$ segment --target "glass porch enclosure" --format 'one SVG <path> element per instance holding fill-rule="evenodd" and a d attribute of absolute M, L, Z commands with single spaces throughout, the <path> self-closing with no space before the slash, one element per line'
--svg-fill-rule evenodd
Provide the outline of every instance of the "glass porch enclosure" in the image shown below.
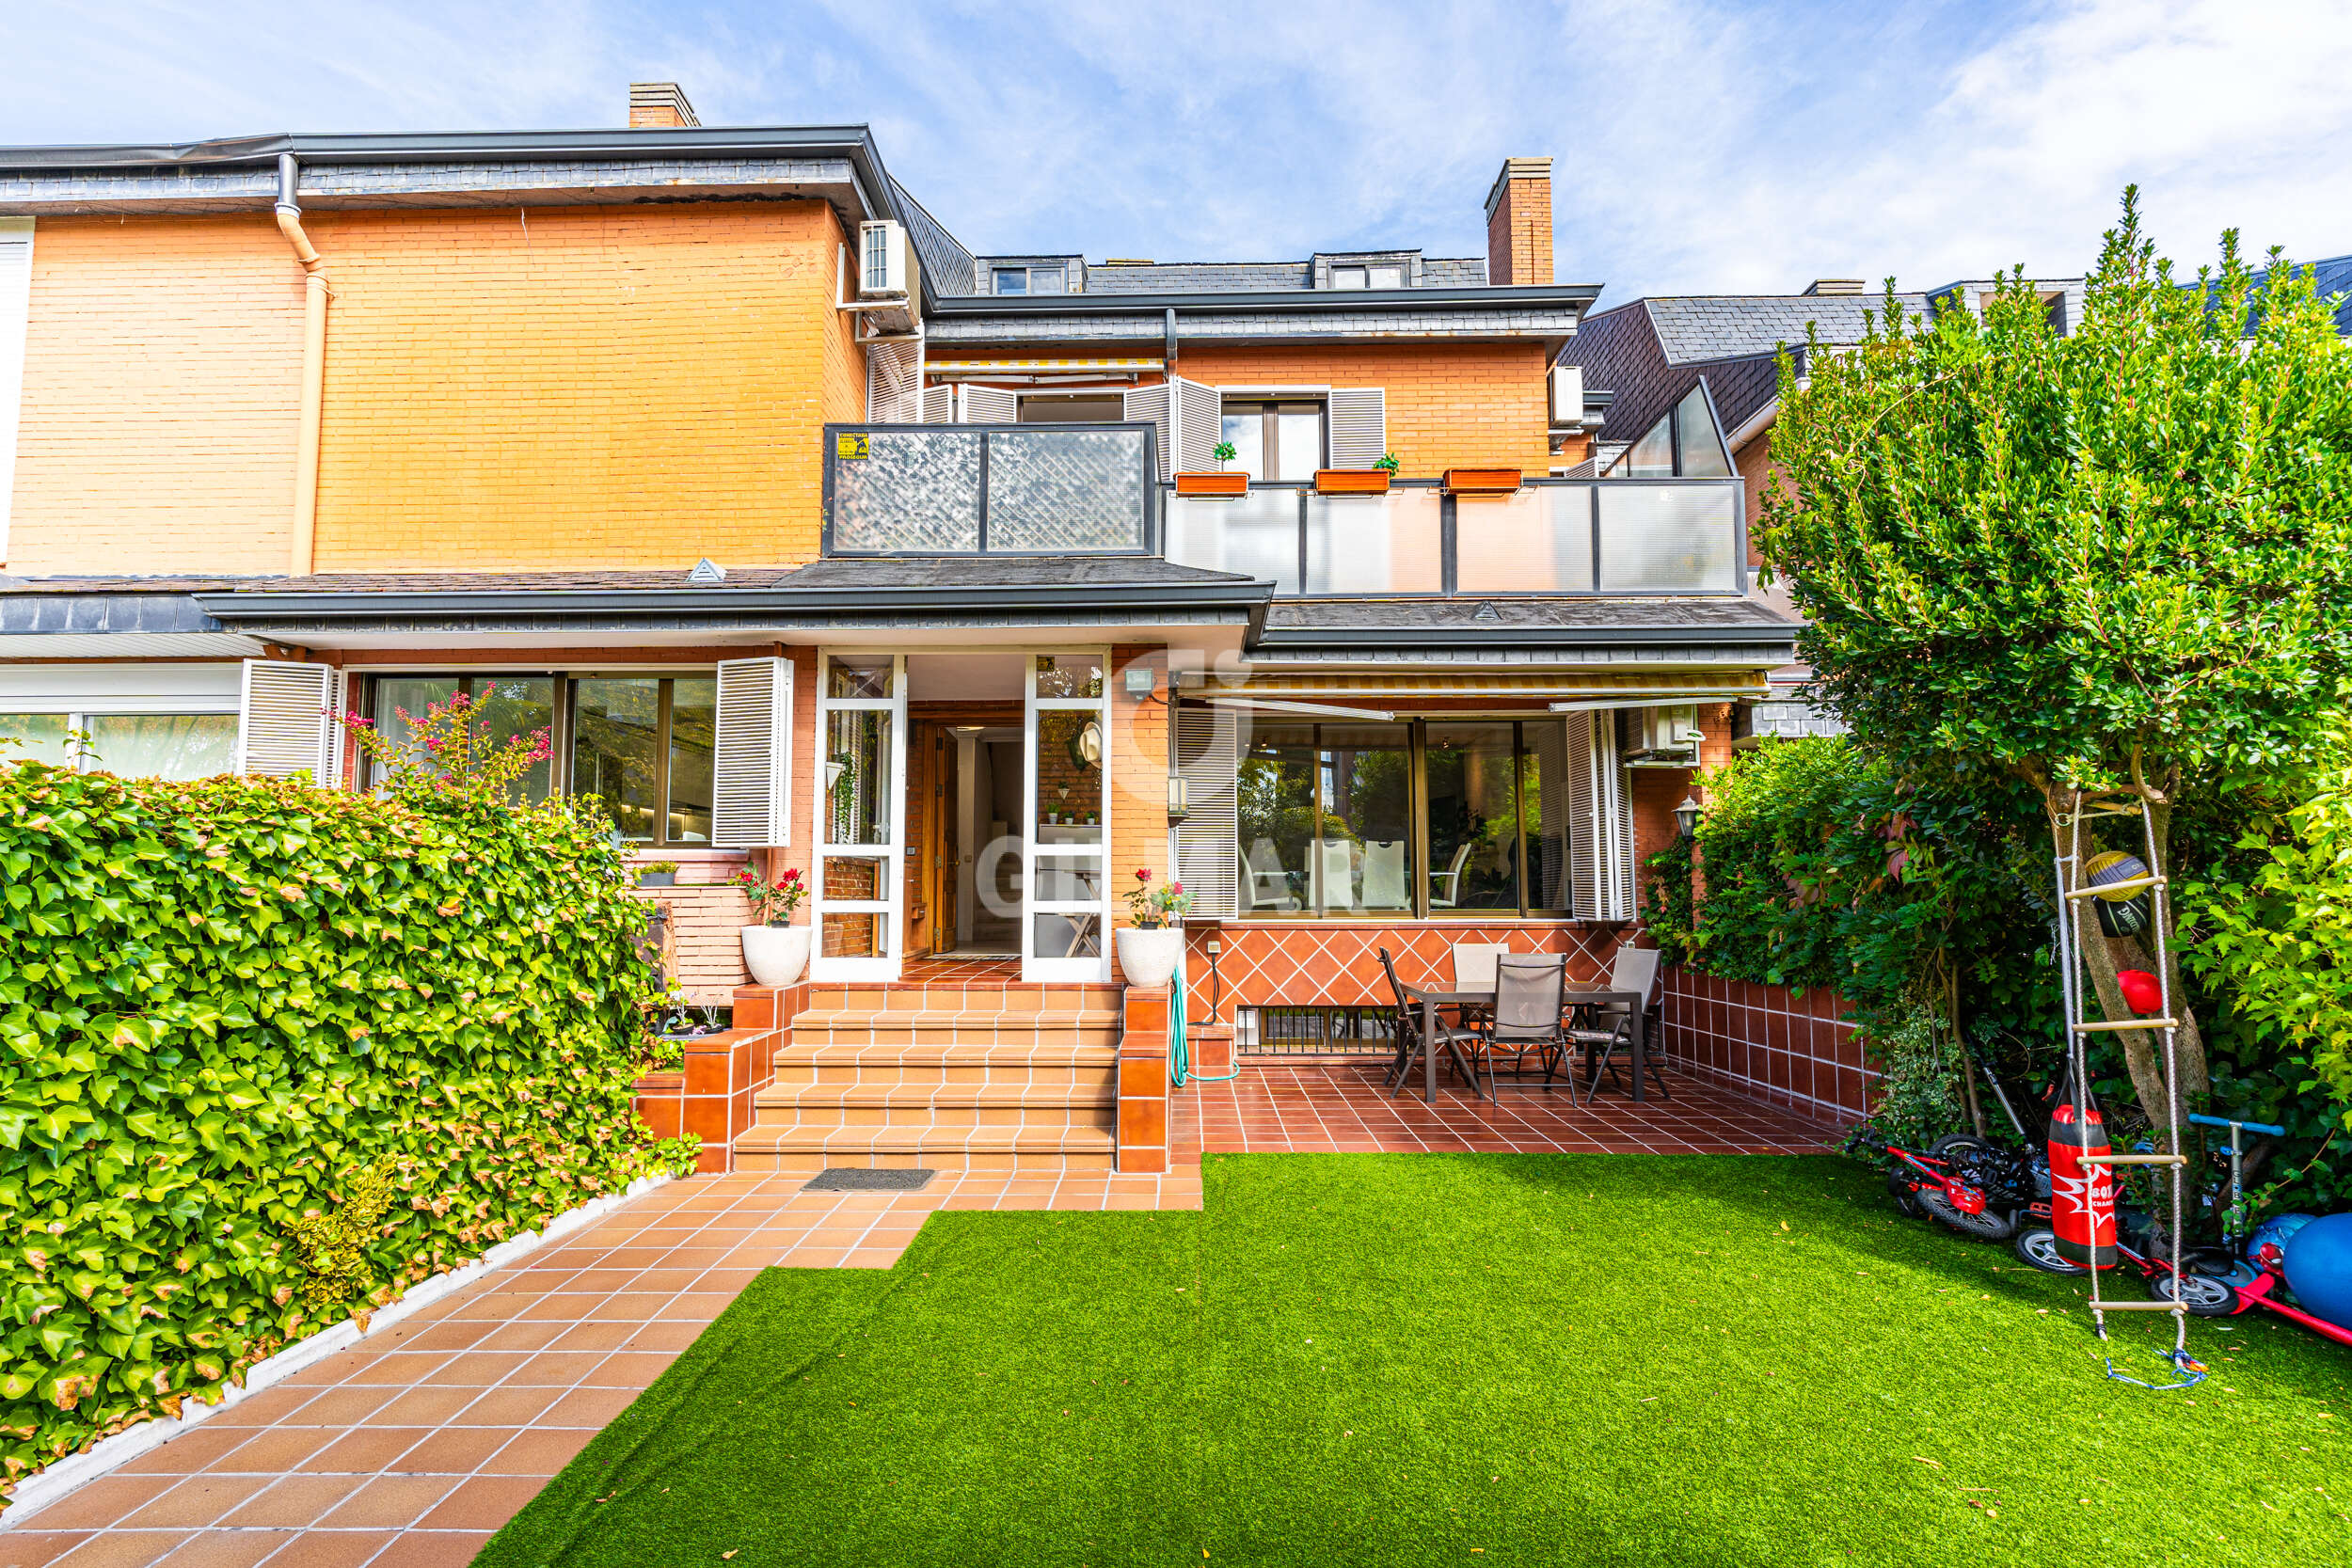
<path fill-rule="evenodd" d="M 820 652 L 816 717 L 819 739 L 813 780 L 818 838 L 812 906 L 812 980 L 898 980 L 905 971 L 910 823 L 907 762 L 909 676 L 905 654 L 825 649 Z M 1106 864 L 1110 832 L 1108 650 L 1023 653 L 1023 772 L 1019 923 L 1022 979 L 1034 982 L 1096 982 L 1109 979 L 1110 891 Z"/>

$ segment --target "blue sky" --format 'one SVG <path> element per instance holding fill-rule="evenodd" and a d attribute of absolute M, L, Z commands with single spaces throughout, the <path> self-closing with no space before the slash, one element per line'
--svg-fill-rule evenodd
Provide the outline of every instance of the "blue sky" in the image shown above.
<path fill-rule="evenodd" d="M 1659 0 L 1556 5 L 1345 3 L 912 4 L 905 0 L 621 5 L 590 0 L 316 0 L 298 6 L 171 0 L 21 0 L 0 8 L 0 53 L 14 68 L 0 107 L 0 142 L 151 140 L 269 132 L 603 126 L 620 123 L 630 79 L 679 79 L 708 124 L 871 123 L 891 169 L 974 248 L 1176 259 L 1272 259 L 1333 248 L 1419 244 L 1430 254 L 1483 254 L 1483 194 L 1505 154 L 1554 155 L 1559 277 L 1606 284 L 1608 301 L 1658 293 L 1794 290 L 1815 276 L 1887 276 L 1916 289 L 2020 262 L 2043 277 L 2082 271 L 2126 181 L 2141 183 L 2150 223 L 2166 252 L 2189 264 L 2211 258 L 2223 226 L 2302 258 L 2352 252 L 2352 34 L 2340 0 L 2052 0 L 2033 4 L 1749 5 Z"/>

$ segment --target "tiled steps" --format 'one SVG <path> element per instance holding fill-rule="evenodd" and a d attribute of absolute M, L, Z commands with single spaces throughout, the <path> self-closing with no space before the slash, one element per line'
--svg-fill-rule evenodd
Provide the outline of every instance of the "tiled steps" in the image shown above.
<path fill-rule="evenodd" d="M 792 1023 L 791 1044 L 777 1055 L 775 1081 L 755 1098 L 755 1123 L 736 1140 L 736 1168 L 792 1171 L 851 1164 L 1077 1169 L 1111 1167 L 1116 1153 L 1118 987 L 861 984 L 819 987 Z"/>

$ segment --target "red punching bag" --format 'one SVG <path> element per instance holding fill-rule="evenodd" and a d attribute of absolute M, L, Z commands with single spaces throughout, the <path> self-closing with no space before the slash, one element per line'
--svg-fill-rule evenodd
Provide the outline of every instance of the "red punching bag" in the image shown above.
<path fill-rule="evenodd" d="M 2059 1254 L 2072 1262 L 2089 1268 L 2111 1268 L 2117 1260 L 2115 1195 L 2111 1173 L 2104 1164 L 2085 1164 L 2082 1155 L 2110 1152 L 2103 1118 L 2087 1089 L 2080 1088 L 2070 1070 L 2048 1119 L 2047 1145 L 2052 1181 L 2051 1222 Z"/>

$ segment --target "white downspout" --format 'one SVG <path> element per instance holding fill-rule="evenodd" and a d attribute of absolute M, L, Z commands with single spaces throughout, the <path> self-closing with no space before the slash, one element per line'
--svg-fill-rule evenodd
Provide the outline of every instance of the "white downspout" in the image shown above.
<path fill-rule="evenodd" d="M 313 571 L 327 308 L 330 293 L 324 261 L 304 232 L 297 197 L 298 164 L 294 153 L 278 155 L 278 188 L 275 209 L 277 223 L 306 272 L 304 350 L 290 572 L 304 577 Z"/>

